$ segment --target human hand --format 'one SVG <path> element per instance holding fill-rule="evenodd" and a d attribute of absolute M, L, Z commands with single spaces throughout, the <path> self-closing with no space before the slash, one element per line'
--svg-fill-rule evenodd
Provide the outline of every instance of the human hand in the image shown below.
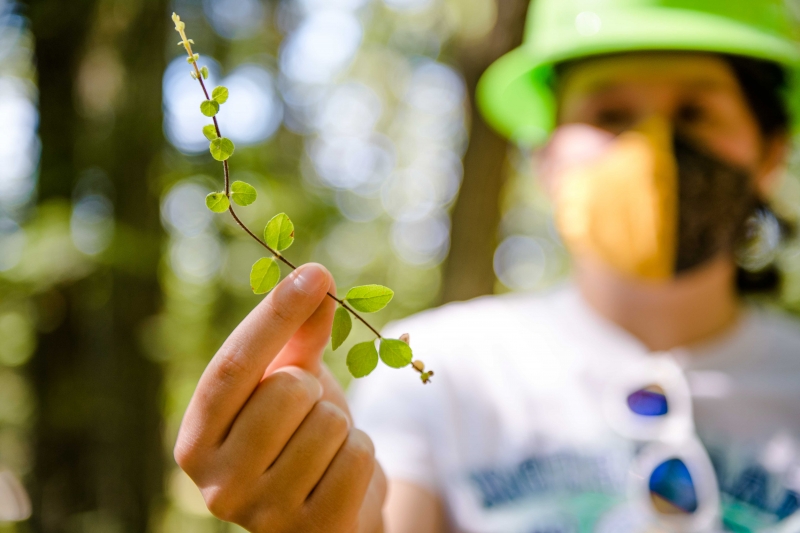
<path fill-rule="evenodd" d="M 381 509 L 385 496 L 385 477 L 375 460 L 372 442 L 366 434 L 354 428 L 342 390 L 320 360 L 329 337 L 336 303 L 325 292 L 335 293 L 335 285 L 329 272 L 319 264 L 303 265 L 282 281 L 237 327 L 210 362 L 200 380 L 183 419 L 174 452 L 177 463 L 199 487 L 210 511 L 219 518 L 236 523 L 253 532 L 323 532 L 374 533 L 382 530 Z"/>

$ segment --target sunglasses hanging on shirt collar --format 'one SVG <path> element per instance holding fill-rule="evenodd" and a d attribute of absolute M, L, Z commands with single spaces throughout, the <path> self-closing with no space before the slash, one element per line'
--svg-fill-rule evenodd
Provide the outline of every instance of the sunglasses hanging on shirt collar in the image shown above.
<path fill-rule="evenodd" d="M 641 360 L 627 363 L 608 385 L 604 398 L 604 412 L 611 427 L 624 437 L 644 443 L 634 458 L 629 473 L 628 493 L 631 500 L 648 521 L 659 526 L 659 531 L 701 533 L 718 531 L 720 518 L 718 486 L 712 463 L 695 432 L 692 414 L 691 395 L 682 370 L 669 354 L 651 354 Z"/>

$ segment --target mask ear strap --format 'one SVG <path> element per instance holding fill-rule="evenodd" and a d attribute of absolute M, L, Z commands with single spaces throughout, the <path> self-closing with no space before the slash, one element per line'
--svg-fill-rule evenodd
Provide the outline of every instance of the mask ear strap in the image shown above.
<path fill-rule="evenodd" d="M 774 292 L 780 285 L 781 277 L 776 261 L 780 247 L 783 241 L 794 236 L 796 229 L 793 224 L 776 213 L 770 205 L 760 200 L 759 204 L 746 222 L 740 244 L 736 251 L 737 273 L 737 289 L 742 293 Z"/>

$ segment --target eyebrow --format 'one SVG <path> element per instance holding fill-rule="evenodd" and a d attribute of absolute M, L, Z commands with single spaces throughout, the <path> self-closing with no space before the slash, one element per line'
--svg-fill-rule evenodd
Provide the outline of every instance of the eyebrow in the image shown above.
<path fill-rule="evenodd" d="M 721 90 L 730 89 L 736 85 L 726 81 L 717 80 L 711 79 L 701 79 L 687 84 L 687 88 L 698 90 Z"/>
<path fill-rule="evenodd" d="M 716 91 L 729 89 L 733 86 L 729 82 L 708 78 L 703 78 L 696 80 L 692 80 L 682 84 L 682 88 L 694 91 Z M 603 80 L 589 83 L 585 92 L 594 95 L 601 95 L 609 93 L 621 87 L 624 84 L 615 80 Z"/>

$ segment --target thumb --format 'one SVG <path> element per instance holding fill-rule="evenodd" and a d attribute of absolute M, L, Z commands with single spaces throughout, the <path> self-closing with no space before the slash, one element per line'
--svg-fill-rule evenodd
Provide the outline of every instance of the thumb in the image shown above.
<path fill-rule="evenodd" d="M 325 296 L 317 308 L 300 327 L 283 347 L 267 369 L 265 375 L 269 375 L 279 368 L 290 365 L 302 368 L 318 376 L 321 369 L 321 358 L 330 337 L 333 319 L 337 304 L 332 298 Z M 328 292 L 336 296 L 336 287 L 332 276 L 324 266 L 316 263 L 309 263 L 301 267 L 307 272 L 314 270 L 313 275 L 326 276 L 329 280 Z"/>

